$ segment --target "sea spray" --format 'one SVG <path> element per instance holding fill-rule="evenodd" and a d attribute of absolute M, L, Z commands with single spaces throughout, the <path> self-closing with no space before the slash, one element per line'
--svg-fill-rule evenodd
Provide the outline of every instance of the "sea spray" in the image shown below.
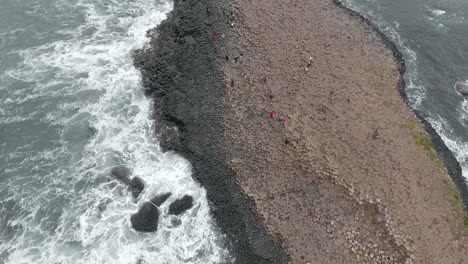
<path fill-rule="evenodd" d="M 111 1 L 64 0 L 51 3 L 37 1 L 23 7 L 32 26 L 25 25 L 25 36 L 12 33 L 22 44 L 9 46 L 8 53 L 17 63 L 4 63 L 0 89 L 2 141 L 0 145 L 2 179 L 0 208 L 4 213 L 1 219 L 0 248 L 0 263 L 138 263 L 223 263 L 229 253 L 223 248 L 223 240 L 211 218 L 204 190 L 191 177 L 191 167 L 189 163 L 173 153 L 162 153 L 153 133 L 152 104 L 144 95 L 139 71 L 133 67 L 131 51 L 147 44 L 146 31 L 161 22 L 173 6 L 169 2 L 140 0 L 119 2 Z M 129 219 L 130 215 L 136 212 L 142 203 L 163 192 L 171 192 L 172 196 L 166 204 L 161 206 L 162 215 L 157 233 L 143 234 L 132 230 Z M 110 176 L 110 168 L 124 164 L 145 181 L 147 187 L 136 201 L 127 191 L 126 187 Z M 186 194 L 194 196 L 194 207 L 179 217 L 167 216 L 168 203 Z M 173 218 L 180 218 L 182 225 L 173 226 Z M 23 47 L 26 42 L 31 46 Z"/>

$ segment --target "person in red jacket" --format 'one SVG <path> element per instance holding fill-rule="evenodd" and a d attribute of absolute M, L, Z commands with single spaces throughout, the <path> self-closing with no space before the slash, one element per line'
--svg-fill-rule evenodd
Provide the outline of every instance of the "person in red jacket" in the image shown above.
<path fill-rule="evenodd" d="M 305 71 L 308 71 L 309 67 L 312 65 L 313 61 L 312 62 L 313 57 L 311 55 L 307 61 L 307 64 L 305 68 Z"/>

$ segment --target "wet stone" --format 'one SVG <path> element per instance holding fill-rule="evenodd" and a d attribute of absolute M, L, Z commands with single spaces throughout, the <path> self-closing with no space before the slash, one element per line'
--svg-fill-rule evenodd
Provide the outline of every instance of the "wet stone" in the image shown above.
<path fill-rule="evenodd" d="M 129 191 L 131 191 L 134 198 L 136 198 L 140 195 L 143 190 L 145 186 L 145 185 L 142 179 L 138 177 L 135 177 L 130 181 L 129 186 Z"/>
<path fill-rule="evenodd" d="M 117 179 L 125 183 L 126 184 L 128 184 L 130 181 L 129 177 L 131 173 L 131 170 L 128 168 L 122 165 L 120 166 L 118 166 L 111 169 L 111 175 L 115 177 Z"/>
<path fill-rule="evenodd" d="M 192 207 L 193 205 L 193 197 L 189 196 L 190 195 L 186 195 L 179 199 L 178 199 L 171 203 L 171 204 L 169 207 L 169 214 L 174 215 L 179 215 L 181 214 Z"/>
<path fill-rule="evenodd" d="M 138 231 L 143 232 L 153 232 L 157 231 L 158 225 L 159 215 L 160 215 L 158 207 L 150 202 L 145 202 L 140 208 L 138 212 L 130 217 L 131 223 L 133 228 Z"/>
<path fill-rule="evenodd" d="M 457 82 L 455 86 L 455 90 L 460 93 L 460 94 L 464 96 L 468 96 L 468 83 L 458 82 Z"/>
<path fill-rule="evenodd" d="M 181 225 L 182 223 L 181 219 L 177 218 L 173 218 L 172 220 L 171 218 L 171 223 L 173 227 L 177 227 Z"/>

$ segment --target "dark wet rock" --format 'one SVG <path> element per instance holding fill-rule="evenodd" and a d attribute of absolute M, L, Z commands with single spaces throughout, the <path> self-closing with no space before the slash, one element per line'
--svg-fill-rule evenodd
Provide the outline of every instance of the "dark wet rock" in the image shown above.
<path fill-rule="evenodd" d="M 131 170 L 126 167 L 121 165 L 122 166 L 118 166 L 111 169 L 111 174 L 117 179 L 128 185 L 130 182 L 129 175 L 130 177 L 131 171 Z"/>
<path fill-rule="evenodd" d="M 252 263 L 261 264 L 273 263 L 278 264 L 289 263 L 280 241 L 270 236 L 261 225 L 251 201 L 244 194 L 236 184 L 234 174 L 225 163 L 223 152 L 224 118 L 223 120 L 224 106 L 223 99 L 225 85 L 222 72 L 217 68 L 217 60 L 224 60 L 226 54 L 222 52 L 219 40 L 210 38 L 211 32 L 216 32 L 216 36 L 222 34 L 228 26 L 222 12 L 230 13 L 229 0 L 179 0 L 174 2 L 173 10 L 157 29 L 148 31 L 151 40 L 147 48 L 134 52 L 134 63 L 142 71 L 142 81 L 145 88 L 145 94 L 153 99 L 155 120 L 163 123 L 156 132 L 160 137 L 162 151 L 175 151 L 190 161 L 193 167 L 193 176 L 206 190 L 211 212 L 221 230 L 226 235 L 225 246 L 235 259 L 234 264 Z M 172 131 L 164 136 L 164 127 L 177 126 L 177 134 Z M 186 36 L 193 38 L 198 43 L 194 46 L 192 40 L 187 41 Z M 242 57 L 238 57 L 238 62 L 242 62 Z M 211 11 L 208 16 L 207 7 Z M 237 55 L 243 51 L 235 51 Z"/>
<path fill-rule="evenodd" d="M 458 82 L 455 86 L 455 90 L 460 93 L 460 94 L 464 96 L 468 96 L 468 83 Z"/>
<path fill-rule="evenodd" d="M 121 165 L 122 166 L 118 166 L 111 169 L 111 173 L 114 177 L 122 182 L 126 185 L 128 186 L 128 191 L 132 192 L 132 197 L 136 198 L 140 195 L 143 190 L 145 186 L 145 185 L 142 179 L 138 177 L 134 177 L 134 178 L 130 180 L 131 170 L 125 166 Z"/>
<path fill-rule="evenodd" d="M 128 187 L 130 192 L 131 190 L 133 198 L 137 198 L 140 195 L 143 190 L 145 186 L 145 185 L 142 179 L 138 177 L 135 177 L 129 182 Z"/>
<path fill-rule="evenodd" d="M 172 220 L 171 218 L 171 223 L 173 227 L 177 227 L 181 225 L 182 223 L 181 219 L 177 218 L 173 218 Z"/>
<path fill-rule="evenodd" d="M 172 194 L 170 193 L 166 193 L 158 195 L 151 199 L 151 202 L 157 206 L 159 206 L 167 200 Z"/>
<path fill-rule="evenodd" d="M 192 207 L 193 205 L 193 197 L 189 196 L 190 195 L 186 195 L 179 199 L 178 199 L 171 203 L 171 204 L 169 207 L 169 214 L 175 215 L 179 215 L 181 214 Z"/>
<path fill-rule="evenodd" d="M 158 226 L 159 214 L 160 216 L 159 210 L 157 206 L 150 202 L 145 202 L 140 208 L 138 212 L 130 217 L 131 223 L 133 228 L 138 231 L 143 232 L 153 232 L 157 231 Z"/>

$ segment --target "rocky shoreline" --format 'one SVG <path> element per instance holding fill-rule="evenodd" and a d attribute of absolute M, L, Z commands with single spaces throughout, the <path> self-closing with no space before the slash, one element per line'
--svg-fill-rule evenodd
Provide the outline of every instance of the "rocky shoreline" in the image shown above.
<path fill-rule="evenodd" d="M 227 61 L 223 66 L 227 88 L 225 122 L 225 137 L 230 145 L 236 145 L 228 159 L 243 190 L 256 201 L 257 209 L 270 233 L 280 233 L 293 263 L 300 263 L 303 259 L 331 263 L 346 261 L 350 263 L 402 263 L 407 261 L 419 263 L 437 263 L 443 259 L 449 262 L 464 259 L 463 217 L 459 202 L 461 198 L 448 175 L 462 180 L 459 166 L 452 154 L 429 126 L 405 106 L 404 93 L 404 63 L 396 47 L 370 23 L 358 14 L 345 8 L 338 9 L 336 1 L 297 1 L 292 5 L 278 1 L 256 1 L 232 0 L 238 20 L 230 32 L 226 54 L 230 57 L 241 55 L 239 61 Z M 309 71 L 303 72 L 308 56 L 313 56 L 314 63 Z M 373 250 L 363 250 L 359 245 L 374 245 Z M 276 119 L 283 116 L 287 117 L 284 127 Z M 349 235 L 357 230 L 360 235 L 349 240 Z M 450 249 L 441 251 L 438 242 Z M 441 161 L 449 168 L 446 172 Z M 260 113 L 270 113 L 271 118 Z"/>
<path fill-rule="evenodd" d="M 360 18 L 363 22 L 371 27 L 381 39 L 387 48 L 391 50 L 395 59 L 398 63 L 398 69 L 400 76 L 396 87 L 400 95 L 406 104 L 408 108 L 412 110 L 423 125 L 426 131 L 430 136 L 431 141 L 434 148 L 439 157 L 447 169 L 450 176 L 457 186 L 461 194 L 465 208 L 468 208 L 468 185 L 462 173 L 461 166 L 453 154 L 433 127 L 426 119 L 423 114 L 413 109 L 408 99 L 406 92 L 406 85 L 404 80 L 404 76 L 406 71 L 405 61 L 402 54 L 394 43 L 371 22 L 359 13 L 345 6 L 338 0 L 333 0 L 336 5 L 352 15 Z"/>
<path fill-rule="evenodd" d="M 235 63 L 242 63 L 244 53 L 249 54 L 249 45 L 238 45 L 233 40 L 242 36 L 229 32 L 246 18 L 240 7 L 243 1 L 193 1 L 175 1 L 174 8 L 166 21 L 149 33 L 152 37 L 150 48 L 135 53 L 135 65 L 141 69 L 147 94 L 155 100 L 155 119 L 162 121 L 154 127 L 164 150 L 174 150 L 189 160 L 193 167 L 193 177 L 205 187 L 213 215 L 222 232 L 226 235 L 226 245 L 235 259 L 235 263 L 284 263 L 307 259 L 304 249 L 292 246 L 281 229 L 268 219 L 283 216 L 267 207 L 274 204 L 275 196 L 288 197 L 301 191 L 295 190 L 285 194 L 281 191 L 259 192 L 251 187 L 266 188 L 257 181 L 271 181 L 267 178 L 256 178 L 256 174 L 279 172 L 282 168 L 262 164 L 262 156 L 265 152 L 250 151 L 251 140 L 261 142 L 262 138 L 251 137 L 252 130 L 265 134 L 265 128 L 256 128 L 244 120 L 238 121 L 233 115 L 241 115 L 248 109 L 247 119 L 252 118 L 252 105 L 237 102 L 236 96 L 245 100 L 243 93 L 237 90 L 238 85 L 252 86 L 251 76 L 239 80 L 229 77 L 241 74 L 242 69 L 231 65 L 235 57 Z M 347 190 L 354 190 L 354 184 L 343 179 L 328 164 L 311 170 L 305 169 L 294 171 L 295 175 L 310 173 L 319 177 L 306 183 L 309 189 L 318 191 L 339 200 L 338 205 L 320 209 L 324 204 L 318 203 L 311 219 L 314 223 L 309 228 L 318 234 L 325 225 L 326 232 L 322 235 L 311 236 L 310 241 L 327 238 L 332 249 L 339 250 L 346 248 L 358 255 L 373 251 L 361 251 L 376 244 L 359 244 L 359 232 L 355 233 L 354 228 L 368 220 L 372 229 L 360 231 L 371 237 L 372 232 L 383 233 L 376 238 L 389 244 L 389 253 L 395 261 L 406 259 L 405 254 L 412 254 L 413 248 L 407 249 L 399 243 L 408 244 L 408 239 L 403 239 L 398 233 L 394 234 L 395 226 L 389 225 L 389 218 L 385 222 L 374 222 L 373 217 L 365 216 L 377 210 L 382 217 L 387 214 L 387 207 L 374 201 L 366 195 L 355 200 L 347 196 Z M 419 112 L 414 112 L 427 133 L 437 154 L 460 191 L 464 204 L 468 205 L 468 190 L 458 162 L 437 133 Z M 410 109 L 406 96 L 404 79 L 405 65 L 401 54 L 393 43 L 371 23 L 358 13 L 345 7 L 337 0 L 332 0 L 333 4 L 371 29 L 394 57 L 398 74 L 396 86 L 401 97 Z M 339 211 L 351 206 L 356 214 L 342 217 L 352 222 L 359 215 L 362 219 L 348 227 L 348 231 L 337 228 L 337 220 L 331 218 L 329 210 Z M 307 155 L 304 151 L 315 151 L 314 146 L 301 146 L 295 142 L 293 146 L 300 150 L 286 150 L 293 163 L 300 162 L 307 164 L 308 160 L 300 156 Z M 288 128 L 284 131 L 274 128 L 273 133 L 288 143 L 296 132 Z M 338 236 L 344 236 L 346 246 L 335 241 Z M 251 63 L 255 53 L 251 53 L 244 63 Z M 335 262 L 341 257 L 349 258 L 351 254 L 336 255 Z M 263 150 L 275 157 L 274 148 Z M 262 100 L 254 104 L 272 105 Z M 330 258 L 324 257 L 322 263 L 329 263 Z M 330 182 L 327 177 L 333 178 L 337 183 Z M 243 175 L 253 175 L 251 180 Z M 330 253 L 317 251 L 325 256 Z M 399 238 L 395 244 L 394 235 Z M 245 109 L 237 112 L 238 107 Z M 318 195 L 312 199 L 321 199 Z M 278 162 L 274 159 L 267 162 Z M 230 93 L 238 94 L 230 97 Z"/>
<path fill-rule="evenodd" d="M 224 84 L 221 80 L 222 75 L 217 64 L 221 58 L 209 37 L 212 32 L 223 32 L 229 12 L 228 1 L 187 0 L 185 1 L 175 1 L 173 10 L 163 23 L 149 33 L 152 37 L 150 47 L 135 53 L 135 65 L 141 69 L 146 94 L 155 100 L 155 118 L 158 123 L 155 129 L 164 151 L 172 150 L 189 160 L 193 167 L 193 176 L 206 190 L 212 213 L 218 226 L 226 236 L 226 246 L 235 259 L 234 263 L 286 263 L 287 259 L 277 239 L 269 236 L 259 222 L 252 203 L 241 191 L 237 185 L 231 171 L 224 163 L 223 143 L 223 102 Z"/>

